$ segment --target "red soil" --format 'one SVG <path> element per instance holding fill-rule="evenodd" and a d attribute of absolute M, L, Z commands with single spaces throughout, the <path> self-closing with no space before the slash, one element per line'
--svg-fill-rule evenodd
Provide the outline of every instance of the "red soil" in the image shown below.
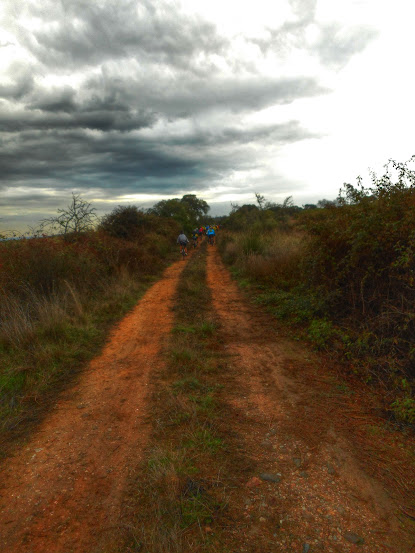
<path fill-rule="evenodd" d="M 92 361 L 79 382 L 71 391 L 68 397 L 61 399 L 24 448 L 3 464 L 0 475 L 0 550 L 8 553 L 73 552 L 85 553 L 93 550 L 107 530 L 119 524 L 123 494 L 129 472 L 135 469 L 147 441 L 149 425 L 146 419 L 147 387 L 151 373 L 161 365 L 160 348 L 172 325 L 171 305 L 177 282 L 185 263 L 177 262 L 165 271 L 163 278 L 150 288 L 135 308 L 115 329 L 101 355 Z"/>
<path fill-rule="evenodd" d="M 233 419 L 234 430 L 240 437 L 247 455 L 254 460 L 258 470 L 239 490 L 239 506 L 233 515 L 240 520 L 234 534 L 241 543 L 240 552 L 274 551 L 301 552 L 307 543 L 311 552 L 411 553 L 415 551 L 415 538 L 409 518 L 402 517 L 401 507 L 404 501 L 414 504 L 415 466 L 394 442 L 393 430 L 382 433 L 382 425 L 376 426 L 381 434 L 370 436 L 365 430 L 380 422 L 374 414 L 369 412 L 364 392 L 339 389 L 340 374 L 326 366 L 323 359 L 279 334 L 275 320 L 244 298 L 214 248 L 209 248 L 207 275 L 215 309 L 221 324 L 221 337 L 230 360 L 229 370 L 237 384 L 228 393 L 227 400 L 239 415 Z M 257 478 L 262 473 L 281 474 L 281 483 L 266 482 Z M 345 538 L 350 532 L 364 539 L 364 545 L 355 545 Z M 414 446 L 414 440 L 408 437 L 408 445 Z M 245 517 L 241 520 L 240 511 L 245 509 Z"/>

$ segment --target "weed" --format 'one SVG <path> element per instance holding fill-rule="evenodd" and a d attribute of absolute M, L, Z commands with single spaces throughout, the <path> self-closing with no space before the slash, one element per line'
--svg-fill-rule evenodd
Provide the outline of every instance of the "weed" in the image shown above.
<path fill-rule="evenodd" d="M 333 328 L 333 324 L 329 321 L 322 319 L 316 319 L 310 322 L 308 331 L 308 335 L 310 340 L 314 345 L 318 349 L 325 349 L 331 341 L 335 335 L 335 332 Z"/>
<path fill-rule="evenodd" d="M 223 447 L 223 440 L 217 436 L 208 428 L 196 429 L 189 437 L 184 440 L 184 446 L 189 449 L 197 451 L 206 451 L 212 454 L 217 453 L 218 450 Z"/>
<path fill-rule="evenodd" d="M 174 382 L 172 386 L 174 390 L 180 390 L 185 392 L 188 391 L 200 390 L 203 388 L 203 384 L 200 381 L 200 380 L 195 377 L 191 376 L 192 377 L 186 377 L 175 382 Z"/>
<path fill-rule="evenodd" d="M 194 334 L 197 330 L 195 326 L 178 323 L 173 327 L 172 331 L 173 333 L 184 334 Z"/>
<path fill-rule="evenodd" d="M 211 320 L 205 320 L 201 322 L 200 322 L 196 329 L 199 336 L 203 338 L 207 338 L 213 336 L 217 331 L 217 324 L 215 321 Z"/>
<path fill-rule="evenodd" d="M 398 398 L 391 404 L 391 408 L 393 413 L 398 421 L 403 422 L 409 424 L 415 424 L 415 399 L 409 395 L 405 395 L 404 397 Z"/>

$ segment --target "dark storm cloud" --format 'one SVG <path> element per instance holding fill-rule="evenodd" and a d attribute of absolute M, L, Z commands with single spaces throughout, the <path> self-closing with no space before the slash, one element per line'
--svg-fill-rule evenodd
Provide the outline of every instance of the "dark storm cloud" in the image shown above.
<path fill-rule="evenodd" d="M 43 0 L 38 4 L 31 4 L 29 11 L 32 16 L 41 18 L 45 25 L 28 36 L 21 28 L 21 39 L 39 61 L 50 67 L 74 66 L 77 70 L 84 65 L 94 65 L 103 63 L 108 60 L 133 57 L 145 62 L 153 61 L 169 65 L 188 66 L 190 60 L 198 54 L 217 53 L 227 44 L 227 40 L 217 34 L 214 25 L 195 16 L 187 16 L 171 3 L 162 2 L 127 0 L 108 0 L 96 3 L 89 0 L 63 0 L 59 2 Z"/>
<path fill-rule="evenodd" d="M 6 113 L 0 113 L 0 130 L 8 132 L 14 132 L 26 130 L 44 130 L 80 128 L 105 131 L 110 130 L 128 131 L 150 126 L 154 121 L 154 117 L 144 111 L 136 112 L 128 112 L 125 110 L 113 111 L 97 109 L 92 109 L 69 114 L 64 112 L 56 113 L 29 112 L 25 111 L 10 114 Z"/>
<path fill-rule="evenodd" d="M 298 122 L 292 121 L 281 125 L 271 125 L 247 129 L 232 127 L 192 131 L 174 136 L 164 136 L 153 138 L 132 136 L 128 133 L 103 133 L 87 134 L 82 131 L 28 131 L 21 133 L 17 141 L 13 139 L 4 142 L 0 155 L 2 174 L 8 183 L 20 184 L 29 178 L 48 187 L 59 189 L 75 185 L 82 188 L 98 187 L 121 193 L 149 192 L 191 188 L 197 183 L 202 188 L 219 175 L 228 173 L 235 167 L 252 168 L 257 162 L 258 153 L 254 148 L 259 144 L 283 144 L 318 137 L 303 128 Z"/>
<path fill-rule="evenodd" d="M 7 132 L 30 130 L 77 129 L 129 131 L 153 127 L 158 120 L 187 119 L 220 111 L 238 113 L 259 110 L 275 104 L 288 104 L 299 98 L 316 96 L 329 92 L 314 79 L 302 77 L 294 78 L 265 78 L 259 79 L 255 76 L 220 76 L 207 79 L 193 76 L 181 79 L 156 72 L 135 76 L 114 75 L 112 71 L 107 71 L 98 77 L 88 79 L 77 91 L 68 86 L 47 89 L 38 86 L 25 96 L 26 105 L 17 105 L 13 111 L 0 106 L 0 130 Z"/>
<path fill-rule="evenodd" d="M 76 93 L 74 89 L 68 85 L 63 87 L 43 90 L 38 89 L 32 97 L 28 106 L 29 109 L 37 109 L 48 112 L 65 112 L 70 113 L 75 111 L 76 109 L 75 97 Z"/>
<path fill-rule="evenodd" d="M 235 50 L 231 39 L 220 35 L 215 26 L 197 16 L 186 15 L 172 2 L 161 0 L 104 0 L 98 3 L 87 0 L 21 0 L 4 0 L 8 7 L 9 27 L 16 38 L 17 48 L 25 49 L 27 62 L 9 66 L 9 79 L 0 85 L 0 189 L 16 187 L 16 199 L 25 190 L 22 202 L 31 208 L 38 201 L 44 201 L 44 194 L 27 193 L 27 188 L 55 190 L 47 199 L 51 206 L 71 190 L 99 190 L 99 197 L 109 199 L 121 194 L 150 193 L 177 194 L 177 190 L 202 190 L 219 181 L 223 182 L 231 172 L 262 168 L 262 150 L 320 136 L 304 128 L 296 121 L 265 125 L 242 123 L 247 117 L 272 106 L 289 104 L 303 98 L 311 98 L 330 93 L 316 78 L 304 75 L 264 74 Z M 265 54 L 303 45 L 305 29 L 315 20 L 316 0 L 290 0 L 294 17 L 279 29 L 271 29 L 256 42 Z M 336 55 L 343 60 L 353 53 L 351 45 L 339 42 L 339 35 L 327 27 L 314 51 L 326 63 L 332 63 Z M 27 21 L 37 21 L 36 27 L 25 27 Z M 330 58 L 326 43 L 335 50 Z"/>
<path fill-rule="evenodd" d="M 310 97 L 328 93 L 327 89 L 323 87 L 313 78 L 300 77 L 296 78 L 268 77 L 259 78 L 253 75 L 236 76 L 213 76 L 209 78 L 186 77 L 180 73 L 172 77 L 156 71 L 144 76 L 113 78 L 111 73 L 92 78 L 88 81 L 87 86 L 96 91 L 96 101 L 102 91 L 111 96 L 117 96 L 121 102 L 132 106 L 136 104 L 169 118 L 187 118 L 213 110 L 225 110 L 235 112 L 259 110 L 271 105 L 290 103 L 299 98 Z"/>

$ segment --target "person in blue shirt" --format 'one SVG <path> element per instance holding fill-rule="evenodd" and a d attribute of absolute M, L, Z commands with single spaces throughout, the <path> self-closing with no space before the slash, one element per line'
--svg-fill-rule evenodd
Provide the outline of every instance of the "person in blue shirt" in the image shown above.
<path fill-rule="evenodd" d="M 208 243 L 213 245 L 214 243 L 215 245 L 215 235 L 216 237 L 215 231 L 213 227 L 209 227 L 206 232 L 208 239 Z"/>

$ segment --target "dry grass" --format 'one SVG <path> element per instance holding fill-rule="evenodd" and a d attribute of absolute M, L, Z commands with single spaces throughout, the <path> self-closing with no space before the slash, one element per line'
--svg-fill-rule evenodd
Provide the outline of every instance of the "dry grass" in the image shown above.
<path fill-rule="evenodd" d="M 0 440 L 4 456 L 19 436 L 28 432 L 46 412 L 60 390 L 70 384 L 88 360 L 98 353 L 110 326 L 132 308 L 154 277 L 147 275 L 138 278 L 125 268 L 120 268 L 113 277 L 97 277 L 94 289 L 78 286 L 66 279 L 47 295 L 26 286 L 20 288 L 20 294 L 3 294 L 0 303 Z"/>
<path fill-rule="evenodd" d="M 275 230 L 268 233 L 261 234 L 250 231 L 233 235 L 224 236 L 223 256 L 226 262 L 237 266 L 247 276 L 256 281 L 274 282 L 278 280 L 288 281 L 296 276 L 307 245 L 307 237 L 302 233 L 297 231 L 285 232 Z"/>

